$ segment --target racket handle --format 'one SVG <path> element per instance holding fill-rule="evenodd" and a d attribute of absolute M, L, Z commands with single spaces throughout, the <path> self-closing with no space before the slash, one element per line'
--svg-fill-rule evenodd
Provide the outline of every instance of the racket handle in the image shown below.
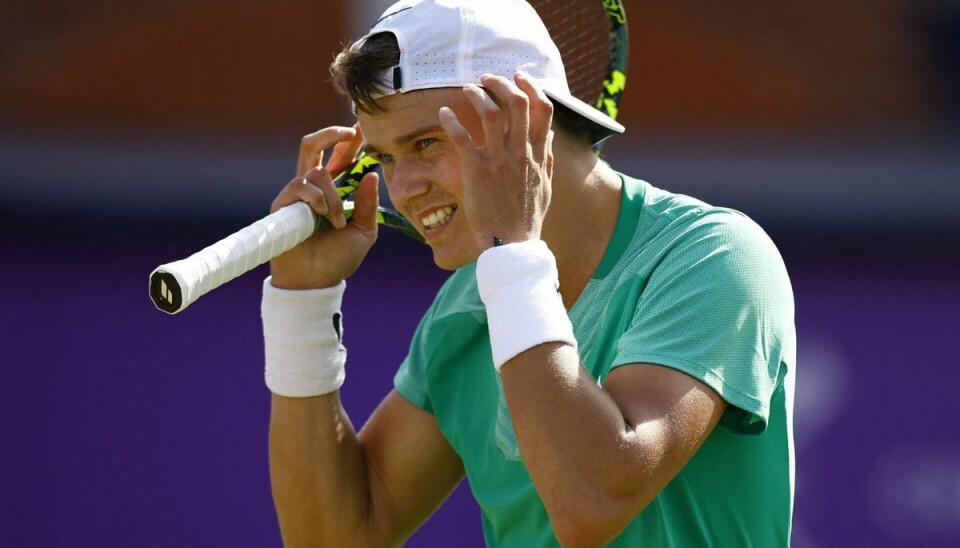
<path fill-rule="evenodd" d="M 294 247 L 312 235 L 318 226 L 318 218 L 306 203 L 299 202 L 283 208 L 206 248 L 184 259 L 161 265 L 150 274 L 149 285 L 149 295 L 158 309 L 171 314 L 178 313 L 208 292 Z"/>

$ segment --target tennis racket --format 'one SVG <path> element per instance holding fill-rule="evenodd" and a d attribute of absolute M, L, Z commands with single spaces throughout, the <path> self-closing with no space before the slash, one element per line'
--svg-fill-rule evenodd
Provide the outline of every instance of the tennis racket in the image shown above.
<path fill-rule="evenodd" d="M 292 248 L 306 239 L 328 221 L 317 216 L 306 203 L 298 203 L 283 208 L 253 224 L 184 259 L 160 265 L 149 276 L 149 294 L 157 309 L 175 315 L 210 291 Z M 591 103 L 610 117 L 616 119 L 626 82 L 628 44 L 627 21 L 621 0 L 531 0 L 530 4 L 535 8 L 548 29 L 562 56 L 571 93 L 587 103 Z M 360 154 L 353 165 L 335 180 L 340 198 L 344 200 L 345 216 L 349 217 L 353 210 L 352 197 L 364 175 L 378 168 L 376 161 L 364 154 Z M 408 221 L 393 209 L 380 206 L 377 221 L 422 242 L 422 237 Z"/>

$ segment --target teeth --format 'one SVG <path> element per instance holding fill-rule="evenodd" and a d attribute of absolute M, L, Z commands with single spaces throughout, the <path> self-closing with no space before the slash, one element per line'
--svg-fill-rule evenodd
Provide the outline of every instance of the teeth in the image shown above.
<path fill-rule="evenodd" d="M 421 218 L 421 221 L 425 228 L 433 228 L 443 224 L 448 221 L 455 209 L 453 206 L 447 206 L 443 208 L 435 211 L 429 215 Z"/>

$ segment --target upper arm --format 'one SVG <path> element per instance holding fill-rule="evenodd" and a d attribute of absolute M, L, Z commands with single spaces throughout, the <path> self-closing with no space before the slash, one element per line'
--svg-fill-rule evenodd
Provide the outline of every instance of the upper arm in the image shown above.
<path fill-rule="evenodd" d="M 632 445 L 641 451 L 644 464 L 642 490 L 636 500 L 644 508 L 675 476 L 691 458 L 714 429 L 728 404 L 719 394 L 702 382 L 678 370 L 654 364 L 630 364 L 613 370 L 604 384 L 604 389 L 612 398 L 622 413 L 626 429 L 625 435 L 633 441 Z"/>
<path fill-rule="evenodd" d="M 406 538 L 433 513 L 457 485 L 464 475 L 463 463 L 440 431 L 434 416 L 414 406 L 393 390 L 384 399 L 358 434 L 366 460 L 373 513 L 371 517 L 376 527 L 393 538 Z"/>

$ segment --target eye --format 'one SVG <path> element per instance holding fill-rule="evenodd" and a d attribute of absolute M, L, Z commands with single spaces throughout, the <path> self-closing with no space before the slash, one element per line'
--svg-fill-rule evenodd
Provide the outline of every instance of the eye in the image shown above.
<path fill-rule="evenodd" d="M 422 139 L 417 141 L 417 149 L 422 150 L 438 141 L 434 138 L 428 138 Z"/>
<path fill-rule="evenodd" d="M 394 158 L 391 154 L 373 153 L 369 153 L 369 156 L 373 157 L 377 162 L 383 165 L 389 165 L 394 162 Z"/>

